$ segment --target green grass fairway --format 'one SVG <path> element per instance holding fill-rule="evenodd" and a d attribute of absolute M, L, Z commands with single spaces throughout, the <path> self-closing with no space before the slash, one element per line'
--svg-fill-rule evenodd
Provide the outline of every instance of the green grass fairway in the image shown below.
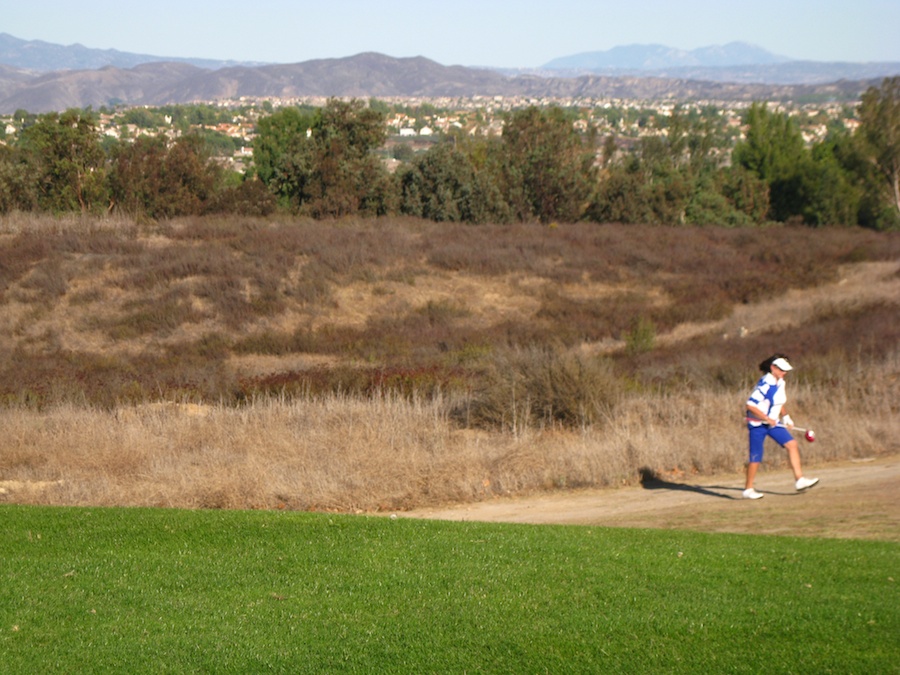
<path fill-rule="evenodd" d="M 783 672 L 890 673 L 900 665 L 900 546 L 894 543 L 576 527 L 460 523 L 283 512 L 195 511 L 1 506 L 0 521 L 0 673 L 244 673 L 285 672 L 422 673 Z"/>

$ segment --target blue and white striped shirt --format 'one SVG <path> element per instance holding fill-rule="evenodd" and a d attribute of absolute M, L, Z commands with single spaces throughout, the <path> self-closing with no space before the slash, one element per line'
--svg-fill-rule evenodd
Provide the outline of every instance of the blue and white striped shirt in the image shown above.
<path fill-rule="evenodd" d="M 785 404 L 787 399 L 784 379 L 777 379 L 772 373 L 766 373 L 758 382 L 746 403 L 763 411 L 772 421 L 777 421 Z M 760 426 L 761 422 L 750 422 L 751 426 Z"/>

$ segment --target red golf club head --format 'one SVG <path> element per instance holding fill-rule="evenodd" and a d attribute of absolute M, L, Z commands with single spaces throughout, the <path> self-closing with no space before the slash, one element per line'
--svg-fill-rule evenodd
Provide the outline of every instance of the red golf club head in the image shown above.
<path fill-rule="evenodd" d="M 805 435 L 805 439 L 809 442 L 813 442 L 816 440 L 816 436 L 813 430 L 811 429 L 810 429 L 806 431 Z"/>

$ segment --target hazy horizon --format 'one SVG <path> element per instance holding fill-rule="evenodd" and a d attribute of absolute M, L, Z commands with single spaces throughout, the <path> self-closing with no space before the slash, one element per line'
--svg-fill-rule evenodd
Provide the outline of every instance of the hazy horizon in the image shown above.
<path fill-rule="evenodd" d="M 317 59 L 346 57 L 369 51 L 396 57 L 424 56 L 441 64 L 506 68 L 536 68 L 556 58 L 635 44 L 659 44 L 685 51 L 741 41 L 794 60 L 859 62 L 900 61 L 900 41 L 896 40 L 896 27 L 900 25 L 900 3 L 885 0 L 829 1 L 824 2 L 759 0 L 750 7 L 704 0 L 672 3 L 668 0 L 639 0 L 629 4 L 580 0 L 522 1 L 513 6 L 496 0 L 462 0 L 440 7 L 407 0 L 383 0 L 379 4 L 358 0 L 335 0 L 330 3 L 263 0 L 253 4 L 231 0 L 189 3 L 160 0 L 145 7 L 103 0 L 91 3 L 91 12 L 73 12 L 70 3 L 52 0 L 42 3 L 17 3 L 3 10 L 0 30 L 21 39 L 167 57 L 277 63 L 293 63 Z"/>

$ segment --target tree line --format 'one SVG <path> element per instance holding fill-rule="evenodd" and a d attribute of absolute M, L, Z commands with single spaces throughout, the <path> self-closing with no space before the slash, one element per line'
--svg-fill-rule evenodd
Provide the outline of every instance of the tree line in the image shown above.
<path fill-rule="evenodd" d="M 900 80 L 897 76 L 869 89 L 860 100 L 858 130 L 853 134 L 841 126 L 831 129 L 825 140 L 807 147 L 796 122 L 787 113 L 770 110 L 765 102 L 754 103 L 745 113 L 745 136 L 731 150 L 713 119 L 676 110 L 666 120 L 664 133 L 643 138 L 624 148 L 611 136 L 600 139 L 595 131 L 578 132 L 569 113 L 560 107 L 520 109 L 506 114 L 502 136 L 491 138 L 452 134 L 426 151 L 415 153 L 392 174 L 377 154 L 388 138 L 383 107 L 331 98 L 322 108 L 286 107 L 258 119 L 251 171 L 241 174 L 223 169 L 204 135 L 189 132 L 172 141 L 160 135 L 110 143 L 101 140 L 95 115 L 88 109 L 36 116 L 10 144 L 0 146 L 0 214 L 14 211 L 99 213 L 114 212 L 154 219 L 213 213 L 267 215 L 280 211 L 319 218 L 404 214 L 431 220 L 479 223 L 580 221 L 741 226 L 774 221 L 819 225 L 858 225 L 880 230 L 900 227 Z"/>

